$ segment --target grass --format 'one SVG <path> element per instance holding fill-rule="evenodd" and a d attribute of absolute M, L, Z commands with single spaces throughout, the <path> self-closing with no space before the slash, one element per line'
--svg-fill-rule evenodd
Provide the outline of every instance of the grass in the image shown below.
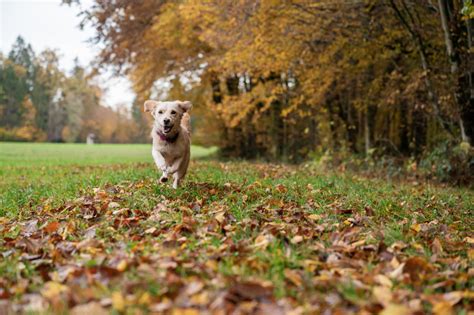
<path fill-rule="evenodd" d="M 0 215 L 16 215 L 18 210 L 28 204 L 36 204 L 45 199 L 54 197 L 57 204 L 75 196 L 89 187 L 95 187 L 111 182 L 117 182 L 124 178 L 136 179 L 145 176 L 135 171 L 135 165 L 140 163 L 148 165 L 153 169 L 153 161 L 151 155 L 151 144 L 127 144 L 123 145 L 111 144 L 98 144 L 94 145 L 78 144 L 28 143 L 16 143 L 0 142 Z M 215 148 L 206 148 L 198 146 L 193 146 L 191 152 L 192 158 L 197 159 L 208 157 L 216 152 Z"/>
<path fill-rule="evenodd" d="M 0 143 L 2 237 L 11 240 L 0 243 L 0 250 L 10 254 L 0 257 L 0 291 L 5 284 L 14 289 L 8 290 L 12 304 L 29 305 L 23 293 L 38 294 L 51 311 L 58 312 L 78 304 L 101 300 L 102 306 L 129 313 L 140 310 L 193 308 L 202 311 L 215 307 L 240 310 L 271 306 L 286 311 L 300 307 L 302 312 L 312 313 L 327 309 L 344 313 L 360 310 L 371 313 L 393 306 L 404 308 L 413 300 L 420 300 L 419 305 L 409 304 L 422 312 L 430 312 L 437 308 L 468 309 L 472 307 L 471 296 L 463 292 L 472 288 L 472 237 L 474 193 L 468 189 L 441 187 L 417 183 L 393 183 L 374 179 L 370 180 L 347 173 L 322 173 L 310 166 L 273 165 L 244 162 L 222 162 L 198 159 L 193 160 L 184 186 L 177 190 L 155 183 L 159 175 L 151 161 L 148 145 L 104 145 L 12 144 Z M 24 244 L 25 234 L 43 244 L 41 259 L 48 267 L 39 268 L 37 261 L 23 258 L 37 255 L 36 249 Z M 96 288 L 85 297 L 73 289 L 78 283 Z M 213 151 L 193 146 L 193 156 L 202 158 Z M 73 265 L 77 270 L 64 279 L 58 280 L 58 275 Z M 88 241 L 84 234 L 93 228 L 96 242 Z M 113 276 L 97 271 L 100 266 L 111 268 Z M 448 305 L 441 304 L 446 293 L 451 293 Z M 268 299 L 264 293 L 267 287 L 271 288 L 272 298 Z M 76 247 L 73 252 L 62 253 L 67 246 Z M 384 295 L 372 293 L 373 288 L 380 288 Z M 31 220 L 38 220 L 33 227 L 26 228 Z M 90 247 L 78 247 L 84 242 L 91 242 Z M 404 268 L 401 274 L 395 272 L 399 265 Z M 452 297 L 454 293 L 460 296 L 453 304 Z M 219 293 L 228 298 L 218 300 Z"/>
<path fill-rule="evenodd" d="M 43 166 L 82 165 L 95 165 L 152 162 L 150 144 L 97 144 L 93 145 L 81 144 L 30 143 L 22 143 L 0 142 L 0 166 L 2 170 L 6 167 L 21 167 L 30 166 L 34 167 Z M 215 148 L 206 148 L 198 146 L 192 146 L 192 158 L 203 158 L 215 153 Z"/>

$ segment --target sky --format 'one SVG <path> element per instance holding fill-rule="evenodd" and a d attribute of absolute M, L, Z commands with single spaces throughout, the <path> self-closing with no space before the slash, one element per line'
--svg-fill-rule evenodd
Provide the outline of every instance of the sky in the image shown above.
<path fill-rule="evenodd" d="M 61 5 L 61 0 L 0 0 L 0 50 L 4 55 L 8 53 L 17 37 L 21 35 L 27 43 L 31 44 L 36 54 L 47 48 L 58 50 L 60 57 L 60 67 L 64 70 L 71 70 L 74 64 L 74 59 L 77 57 L 81 65 L 86 66 L 94 59 L 98 52 L 98 48 L 86 41 L 94 35 L 94 31 L 91 27 L 81 30 L 78 26 L 82 18 L 78 16 L 80 9 L 77 5 Z M 116 77 L 109 73 L 105 73 L 99 77 L 99 84 L 106 91 L 102 100 L 103 105 L 108 105 L 114 107 L 121 105 L 131 106 L 134 96 L 128 79 L 124 77 Z M 86 7 L 92 4 L 92 0 L 81 0 L 81 6 Z"/>

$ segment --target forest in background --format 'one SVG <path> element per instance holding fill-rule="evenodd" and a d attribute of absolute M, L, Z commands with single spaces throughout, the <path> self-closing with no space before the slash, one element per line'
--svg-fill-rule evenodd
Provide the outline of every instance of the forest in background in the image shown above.
<path fill-rule="evenodd" d="M 28 124 L 27 117 L 35 117 L 33 127 L 40 130 L 41 140 L 82 141 L 87 129 L 100 134 L 103 118 L 86 114 L 89 110 L 98 111 L 113 121 L 114 129 L 99 137 L 103 142 L 148 142 L 149 118 L 141 110 L 145 99 L 185 99 L 193 102 L 193 128 L 195 144 L 218 144 L 224 157 L 256 158 L 297 162 L 310 158 L 341 158 L 357 155 L 379 159 L 387 157 L 416 160 L 441 158 L 450 160 L 445 168 L 456 162 L 460 173 L 473 166 L 472 142 L 474 138 L 473 33 L 474 10 L 471 0 L 434 0 L 280 1 L 227 0 L 137 1 L 99 1 L 82 13 L 83 23 L 96 29 L 96 36 L 90 40 L 103 48 L 94 65 L 96 71 L 111 66 L 118 75 L 126 75 L 132 80 L 137 97 L 128 116 L 85 102 L 79 98 L 97 99 L 98 91 L 83 70 L 59 80 L 64 95 L 79 93 L 80 97 L 70 97 L 82 106 L 51 105 L 47 112 L 41 102 L 43 98 L 54 104 L 55 90 L 48 81 L 49 94 L 45 96 L 30 87 L 30 97 L 18 95 L 11 103 L 22 109 L 25 119 L 21 119 L 16 108 L 11 115 L 17 115 L 16 124 L 1 122 L 6 129 Z M 39 74 L 21 59 L 17 62 L 22 67 L 25 85 L 41 80 L 55 65 L 38 57 Z M 53 123 L 57 108 L 64 108 L 62 129 Z M 15 48 L 2 66 L 11 67 L 15 58 Z M 74 80 L 82 80 L 80 89 L 68 88 Z M 80 1 L 64 0 L 66 4 L 73 6 Z"/>
<path fill-rule="evenodd" d="M 59 58 L 56 52 L 52 50 L 46 50 L 37 55 L 32 48 L 22 37 L 19 37 L 6 57 L 0 54 L 0 141 L 16 141 L 85 142 L 88 135 L 92 133 L 99 142 L 118 143 L 127 143 L 148 140 L 138 135 L 139 129 L 126 107 L 115 109 L 101 105 L 102 90 L 94 81 L 91 71 L 76 63 L 70 74 L 59 68 Z"/>
<path fill-rule="evenodd" d="M 97 31 L 94 40 L 104 47 L 98 59 L 98 65 L 115 66 L 117 73 L 127 74 L 132 80 L 139 100 L 138 107 L 146 98 L 159 96 L 163 82 L 185 82 L 187 86 L 171 96 L 190 100 L 204 108 L 201 118 L 212 123 L 204 124 L 201 133 L 217 138 L 223 155 L 236 157 L 278 159 L 298 161 L 316 152 L 392 155 L 418 157 L 434 150 L 442 143 L 448 149 L 463 143 L 463 149 L 474 137 L 472 54 L 473 9 L 471 1 L 451 0 L 279 1 L 202 1 L 196 0 L 164 1 L 99 1 L 84 14 L 84 23 L 90 23 Z"/>

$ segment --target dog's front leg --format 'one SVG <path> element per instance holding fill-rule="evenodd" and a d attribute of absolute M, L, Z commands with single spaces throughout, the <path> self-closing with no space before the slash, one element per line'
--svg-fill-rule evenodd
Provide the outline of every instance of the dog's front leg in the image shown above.
<path fill-rule="evenodd" d="M 168 175 L 170 172 L 168 171 L 168 167 L 165 160 L 161 154 L 157 151 L 156 150 L 152 150 L 152 155 L 156 165 L 162 172 L 162 175 L 159 182 L 164 183 L 168 181 Z"/>
<path fill-rule="evenodd" d="M 169 174 L 173 174 L 173 180 L 174 178 L 173 184 L 173 188 L 176 189 L 177 189 L 178 186 L 180 181 L 180 177 L 178 173 L 179 168 L 183 160 L 182 156 L 181 158 L 176 159 L 173 163 L 169 168 L 169 170 L 168 168 Z"/>
<path fill-rule="evenodd" d="M 177 189 L 179 184 L 181 180 L 180 176 L 178 172 L 175 172 L 173 175 L 173 189 Z"/>

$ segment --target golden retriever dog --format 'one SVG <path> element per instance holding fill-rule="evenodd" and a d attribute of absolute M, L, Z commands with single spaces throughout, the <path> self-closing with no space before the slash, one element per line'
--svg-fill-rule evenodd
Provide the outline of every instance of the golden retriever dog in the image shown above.
<path fill-rule="evenodd" d="M 160 180 L 161 184 L 167 182 L 169 176 L 173 176 L 173 188 L 177 189 L 180 183 L 186 174 L 189 165 L 191 140 L 190 129 L 190 117 L 189 112 L 192 107 L 191 101 L 169 101 L 163 102 L 151 100 L 147 100 L 144 104 L 144 108 L 145 112 L 150 112 L 154 118 L 154 122 L 151 134 L 153 140 L 152 155 L 156 165 L 162 172 Z"/>

